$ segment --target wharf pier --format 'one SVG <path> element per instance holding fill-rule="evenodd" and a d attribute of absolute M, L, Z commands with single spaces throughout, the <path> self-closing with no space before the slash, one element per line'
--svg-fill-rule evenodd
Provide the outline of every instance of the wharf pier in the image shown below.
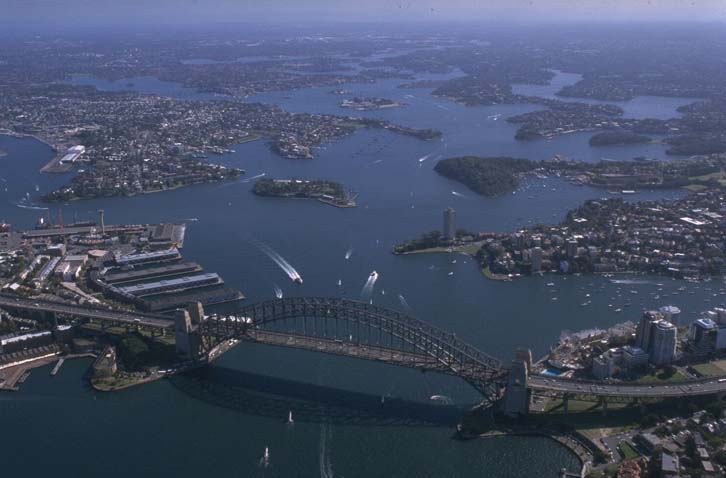
<path fill-rule="evenodd" d="M 18 385 L 22 383 L 31 369 L 49 364 L 53 362 L 57 356 L 58 352 L 53 352 L 46 355 L 31 358 L 4 365 L 0 367 L 0 391 L 19 391 Z"/>
<path fill-rule="evenodd" d="M 57 374 L 64 363 L 66 359 L 64 358 L 66 357 L 61 357 L 56 364 L 50 373 L 51 377 L 52 376 L 58 375 Z"/>

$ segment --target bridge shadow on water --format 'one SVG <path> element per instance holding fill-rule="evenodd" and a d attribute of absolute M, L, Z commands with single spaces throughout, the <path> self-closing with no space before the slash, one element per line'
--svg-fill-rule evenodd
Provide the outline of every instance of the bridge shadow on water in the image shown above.
<path fill-rule="evenodd" d="M 183 393 L 208 404 L 248 414 L 278 419 L 283 423 L 291 411 L 295 421 L 347 425 L 374 426 L 442 427 L 454 427 L 469 407 L 427 403 L 387 397 L 383 401 L 381 396 L 332 388 L 245 372 L 224 367 L 209 366 L 201 369 L 170 377 L 170 383 Z"/>

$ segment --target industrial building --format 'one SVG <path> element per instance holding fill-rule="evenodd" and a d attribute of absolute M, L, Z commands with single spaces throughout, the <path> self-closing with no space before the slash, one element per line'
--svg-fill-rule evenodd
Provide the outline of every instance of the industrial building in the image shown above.
<path fill-rule="evenodd" d="M 128 294 L 139 297 L 168 292 L 185 290 L 210 285 L 223 284 L 223 281 L 219 275 L 215 273 L 206 273 L 191 276 L 187 276 L 155 282 L 131 285 L 119 288 L 124 294 Z"/>
<path fill-rule="evenodd" d="M 51 331 L 42 331 L 38 332 L 31 332 L 23 334 L 12 335 L 0 337 L 0 354 L 7 354 L 33 348 L 49 345 L 53 343 L 54 339 Z"/>
<path fill-rule="evenodd" d="M 82 269 L 88 261 L 88 256 L 84 254 L 82 255 L 68 255 L 64 256 L 61 262 L 59 262 L 54 271 L 55 275 L 66 282 L 74 282 L 79 276 Z"/>
<path fill-rule="evenodd" d="M 75 163 L 85 151 L 85 147 L 81 145 L 77 145 L 69 148 L 66 153 L 60 160 L 60 163 L 63 164 Z"/>
<path fill-rule="evenodd" d="M 156 262 L 177 260 L 181 258 L 181 256 L 177 248 L 174 247 L 169 249 L 149 252 L 130 254 L 116 257 L 116 263 L 121 266 L 131 266 Z"/>
<path fill-rule="evenodd" d="M 177 248 L 182 248 L 185 236 L 186 228 L 186 224 L 175 224 L 165 223 L 156 225 L 150 228 L 149 229 L 144 237 L 148 240 L 148 242 L 156 247 Z"/>
<path fill-rule="evenodd" d="M 200 303 L 205 306 L 224 303 L 233 302 L 246 298 L 241 291 L 218 285 L 212 285 L 186 292 L 178 293 L 166 294 L 162 296 L 145 298 L 142 305 L 144 309 L 150 312 L 159 312 L 172 310 L 185 307 L 191 303 Z"/>
<path fill-rule="evenodd" d="M 192 262 L 184 262 L 182 263 L 176 263 L 155 267 L 149 267 L 127 271 L 107 273 L 104 277 L 104 281 L 110 284 L 120 284 L 129 282 L 156 279 L 164 277 L 168 277 L 177 275 L 201 272 L 203 269 L 198 263 Z"/>

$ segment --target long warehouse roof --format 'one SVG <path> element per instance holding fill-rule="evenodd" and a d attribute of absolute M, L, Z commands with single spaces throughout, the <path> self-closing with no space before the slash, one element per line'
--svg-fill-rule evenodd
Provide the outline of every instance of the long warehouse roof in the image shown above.
<path fill-rule="evenodd" d="M 215 273 L 206 273 L 197 275 L 189 276 L 173 279 L 163 280 L 155 282 L 120 287 L 118 288 L 124 292 L 133 294 L 161 288 L 173 288 L 179 286 L 192 285 L 203 282 L 207 282 L 211 280 L 219 281 L 221 279 L 219 275 Z"/>

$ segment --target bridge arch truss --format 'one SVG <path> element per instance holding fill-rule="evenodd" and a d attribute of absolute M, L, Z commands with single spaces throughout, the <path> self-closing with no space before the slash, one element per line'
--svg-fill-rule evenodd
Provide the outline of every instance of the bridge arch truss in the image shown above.
<path fill-rule="evenodd" d="M 208 347 L 225 340 L 236 339 L 310 350 L 371 360 L 428 371 L 434 371 L 457 376 L 467 381 L 485 395 L 491 397 L 505 378 L 506 372 L 501 362 L 459 339 L 453 334 L 396 311 L 362 302 L 345 299 L 300 297 L 271 300 L 245 307 L 234 316 L 210 318 L 201 325 L 201 333 Z"/>

